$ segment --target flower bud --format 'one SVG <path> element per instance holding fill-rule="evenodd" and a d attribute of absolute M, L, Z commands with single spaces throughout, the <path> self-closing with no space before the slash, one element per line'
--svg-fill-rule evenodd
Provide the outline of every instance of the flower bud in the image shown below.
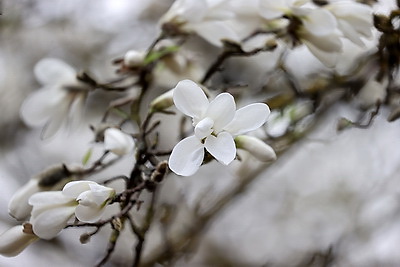
<path fill-rule="evenodd" d="M 259 160 L 265 162 L 273 161 L 276 160 L 276 154 L 272 148 L 261 140 L 255 137 L 250 136 L 246 135 L 240 135 L 235 138 L 236 147 L 247 151 Z"/>
<path fill-rule="evenodd" d="M 134 50 L 129 50 L 125 55 L 123 61 L 125 66 L 133 68 L 142 65 L 144 60 L 144 56 L 145 56 L 143 52 L 136 51 Z"/>
<path fill-rule="evenodd" d="M 38 192 L 45 191 L 56 190 L 60 189 L 68 182 L 73 179 L 71 176 L 71 172 L 67 169 L 65 165 L 56 165 L 46 169 L 42 172 L 35 176 L 26 184 L 19 189 L 12 197 L 10 201 L 8 206 L 8 210 L 10 215 L 18 220 L 22 220 L 29 216 L 32 208 L 28 203 L 28 199 L 34 194 Z"/>
<path fill-rule="evenodd" d="M 0 254 L 7 257 L 12 257 L 17 255 L 21 252 L 30 244 L 38 239 L 38 237 L 32 233 L 29 233 L 29 231 L 24 231 L 24 226 L 19 225 L 13 227 L 0 235 Z"/>
<path fill-rule="evenodd" d="M 162 94 L 153 100 L 150 104 L 150 108 L 152 112 L 158 111 L 162 111 L 170 107 L 174 104 L 173 99 L 173 89 L 170 90 Z"/>
<path fill-rule="evenodd" d="M 127 154 L 131 152 L 134 148 L 134 142 L 133 137 L 129 135 L 116 128 L 109 128 L 104 131 L 104 145 L 105 149 L 110 151 L 115 154 L 119 156 L 122 156 Z"/>

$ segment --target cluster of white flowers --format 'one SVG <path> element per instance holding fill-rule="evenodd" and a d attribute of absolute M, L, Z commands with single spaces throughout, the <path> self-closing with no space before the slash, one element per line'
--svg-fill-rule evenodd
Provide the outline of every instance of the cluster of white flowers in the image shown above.
<path fill-rule="evenodd" d="M 342 52 L 342 43 L 341 38 L 346 38 L 360 46 L 364 44 L 359 36 L 370 37 L 372 25 L 372 10 L 369 6 L 349 0 L 342 0 L 322 5 L 316 5 L 310 0 L 278 0 L 274 1 L 266 0 L 245 1 L 241 0 L 233 1 L 209 0 L 177 0 L 160 21 L 164 28 L 170 29 L 171 27 L 185 33 L 195 33 L 214 45 L 221 46 L 221 41 L 226 40 L 237 42 L 245 37 L 244 33 L 248 34 L 260 30 L 266 30 L 272 32 L 280 32 L 279 37 L 289 45 L 305 44 L 313 55 L 317 57 L 321 62 L 328 66 L 334 66 L 337 53 Z M 252 18 L 258 23 L 250 23 L 248 18 Z M 242 27 L 237 27 L 240 23 Z"/>

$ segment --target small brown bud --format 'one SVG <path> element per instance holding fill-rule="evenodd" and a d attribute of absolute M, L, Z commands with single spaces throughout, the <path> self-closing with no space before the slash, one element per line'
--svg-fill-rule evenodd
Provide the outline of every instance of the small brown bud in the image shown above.
<path fill-rule="evenodd" d="M 91 236 L 89 233 L 85 233 L 81 235 L 79 239 L 80 243 L 83 244 L 88 244 L 86 243 L 90 242 Z"/>

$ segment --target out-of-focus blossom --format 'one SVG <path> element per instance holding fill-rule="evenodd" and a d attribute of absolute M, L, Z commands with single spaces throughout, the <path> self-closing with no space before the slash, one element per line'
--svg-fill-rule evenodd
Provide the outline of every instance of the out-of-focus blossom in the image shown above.
<path fill-rule="evenodd" d="M 238 37 L 232 28 L 226 23 L 236 15 L 230 10 L 229 1 L 225 0 L 177 0 L 160 20 L 163 29 L 170 32 L 189 33 L 193 32 L 200 36 L 215 46 L 222 46 L 221 40 L 226 39 L 234 41 L 238 41 Z"/>
<path fill-rule="evenodd" d="M 38 237 L 32 233 L 25 231 L 23 225 L 18 225 L 11 228 L 0 235 L 0 255 L 8 257 L 12 257 L 17 255 L 23 251 L 27 246 L 38 239 Z"/>
<path fill-rule="evenodd" d="M 324 7 L 332 13 L 337 19 L 338 27 L 345 37 L 354 43 L 360 46 L 365 46 L 359 35 L 366 37 L 371 37 L 372 35 L 373 22 L 372 15 L 372 9 L 370 6 L 352 1 L 340 1 L 338 2 L 333 2 L 328 5 Z"/>
<path fill-rule="evenodd" d="M 268 145 L 261 140 L 256 137 L 245 135 L 240 135 L 235 138 L 236 147 L 245 150 L 260 161 L 267 162 L 276 160 L 276 154 L 274 150 Z"/>
<path fill-rule="evenodd" d="M 174 90 L 173 97 L 175 105 L 181 112 L 188 116 L 192 117 L 194 129 L 194 135 L 188 137 L 180 141 L 174 148 L 169 159 L 169 168 L 178 175 L 189 176 L 195 173 L 203 162 L 205 149 L 216 159 L 223 164 L 227 165 L 233 161 L 236 155 L 236 149 L 234 137 L 249 131 L 255 130 L 265 123 L 270 111 L 267 104 L 257 103 L 246 106 L 236 111 L 236 105 L 233 96 L 228 93 L 219 94 L 214 100 L 210 102 L 201 88 L 195 83 L 189 80 L 185 80 L 178 83 Z"/>
<path fill-rule="evenodd" d="M 33 177 L 13 195 L 9 203 L 8 208 L 10 215 L 18 220 L 22 220 L 28 217 L 32 209 L 32 206 L 28 204 L 28 201 L 31 196 L 37 192 L 58 190 L 62 189 L 65 184 L 70 181 L 76 179 L 72 173 L 63 165 L 57 165 L 48 168 Z"/>
<path fill-rule="evenodd" d="M 280 19 L 284 16 L 289 18 L 288 33 L 289 36 L 295 44 L 299 41 L 305 44 L 312 54 L 318 58 L 323 63 L 328 66 L 333 66 L 336 62 L 336 53 L 340 52 L 342 48 L 342 43 L 340 39 L 340 36 L 336 30 L 337 28 L 337 21 L 331 12 L 323 8 L 317 8 L 313 9 L 303 5 L 310 1 L 296 0 L 281 0 L 277 1 L 261 0 L 260 3 L 260 15 L 264 18 L 268 20 Z"/>
<path fill-rule="evenodd" d="M 103 213 L 108 202 L 115 193 L 114 189 L 96 184 L 98 183 L 88 181 L 75 181 L 65 185 L 63 191 L 49 192 L 40 192 L 33 195 L 29 200 L 29 204 L 33 206 L 30 222 L 33 227 L 33 233 L 43 239 L 50 239 L 55 237 L 67 224 L 70 219 L 75 215 L 78 220 L 85 222 L 93 222 L 99 219 Z"/>
<path fill-rule="evenodd" d="M 32 93 L 24 102 L 21 107 L 21 116 L 25 123 L 31 126 L 45 126 L 42 134 L 43 138 L 51 137 L 65 124 L 71 125 L 77 123 L 82 114 L 82 110 L 90 87 L 77 79 L 76 71 L 70 66 L 61 60 L 53 58 L 45 58 L 38 62 L 34 68 L 34 72 L 37 80 L 44 86 L 37 91 Z"/>
<path fill-rule="evenodd" d="M 134 149 L 135 145 L 133 138 L 129 135 L 116 128 L 109 128 L 104 131 L 104 148 L 119 156 L 122 156 L 130 153 Z"/>

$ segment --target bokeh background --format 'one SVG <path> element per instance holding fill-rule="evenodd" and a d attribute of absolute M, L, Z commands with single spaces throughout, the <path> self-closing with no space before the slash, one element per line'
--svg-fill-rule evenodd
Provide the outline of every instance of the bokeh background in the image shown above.
<path fill-rule="evenodd" d="M 339 117 L 355 119 L 358 114 L 350 103 L 338 103 L 331 108 L 311 134 L 288 150 L 242 194 L 238 196 L 217 216 L 202 237 L 201 243 L 189 257 L 180 260 L 175 266 L 325 266 L 334 259 L 335 266 L 400 266 L 400 169 L 400 122 L 386 122 L 388 111 L 383 108 L 369 129 L 350 129 L 340 133 L 336 133 L 336 124 Z M 115 76 L 111 61 L 131 49 L 145 50 L 158 34 L 157 21 L 173 1 L 142 0 L 138 1 L 97 1 L 3 0 L 0 18 L 0 233 L 18 223 L 8 215 L 7 206 L 12 194 L 35 174 L 50 165 L 62 162 L 79 163 L 92 137 L 87 126 L 77 131 L 48 140 L 40 140 L 40 129 L 29 129 L 19 118 L 19 108 L 25 97 L 41 86 L 33 76 L 33 65 L 42 58 L 53 57 L 62 59 L 78 69 L 87 70 L 104 81 Z M 91 266 L 105 249 L 107 232 L 101 233 L 88 244 L 80 245 L 79 240 L 80 231 L 67 230 L 52 241 L 39 241 L 14 258 L 0 257 L 0 266 Z M 172 205 L 177 209 L 191 209 L 205 193 L 211 198 L 230 185 L 236 166 L 224 167 L 212 162 L 191 178 L 168 177 L 161 200 Z M 127 235 L 118 245 L 116 254 L 106 266 L 126 266 L 131 258 L 132 248 L 129 239 L 133 235 Z M 84 118 L 90 123 L 97 120 L 95 111 L 104 107 L 104 98 L 100 95 L 87 105 L 94 111 Z M 300 51 L 301 60 L 293 56 L 293 64 L 307 61 L 307 68 L 302 68 L 300 73 L 321 67 L 315 59 L 304 60 Z M 384 0 L 374 7 L 375 11 L 384 13 L 394 6 L 394 1 Z M 155 229 L 151 235 L 146 254 L 159 240 Z M 129 161 L 123 161 L 116 167 L 122 172 L 129 172 Z M 232 68 L 232 74 L 251 63 L 237 60 L 238 67 Z M 171 123 L 161 129 L 172 133 L 177 124 Z M 199 41 L 195 47 L 205 46 L 201 53 L 209 54 L 209 47 Z M 258 79 L 262 79 L 263 69 L 252 74 Z M 267 59 L 268 55 L 258 59 L 258 66 Z M 173 147 L 173 138 L 164 142 Z M 371 39 L 369 47 L 376 43 Z"/>

